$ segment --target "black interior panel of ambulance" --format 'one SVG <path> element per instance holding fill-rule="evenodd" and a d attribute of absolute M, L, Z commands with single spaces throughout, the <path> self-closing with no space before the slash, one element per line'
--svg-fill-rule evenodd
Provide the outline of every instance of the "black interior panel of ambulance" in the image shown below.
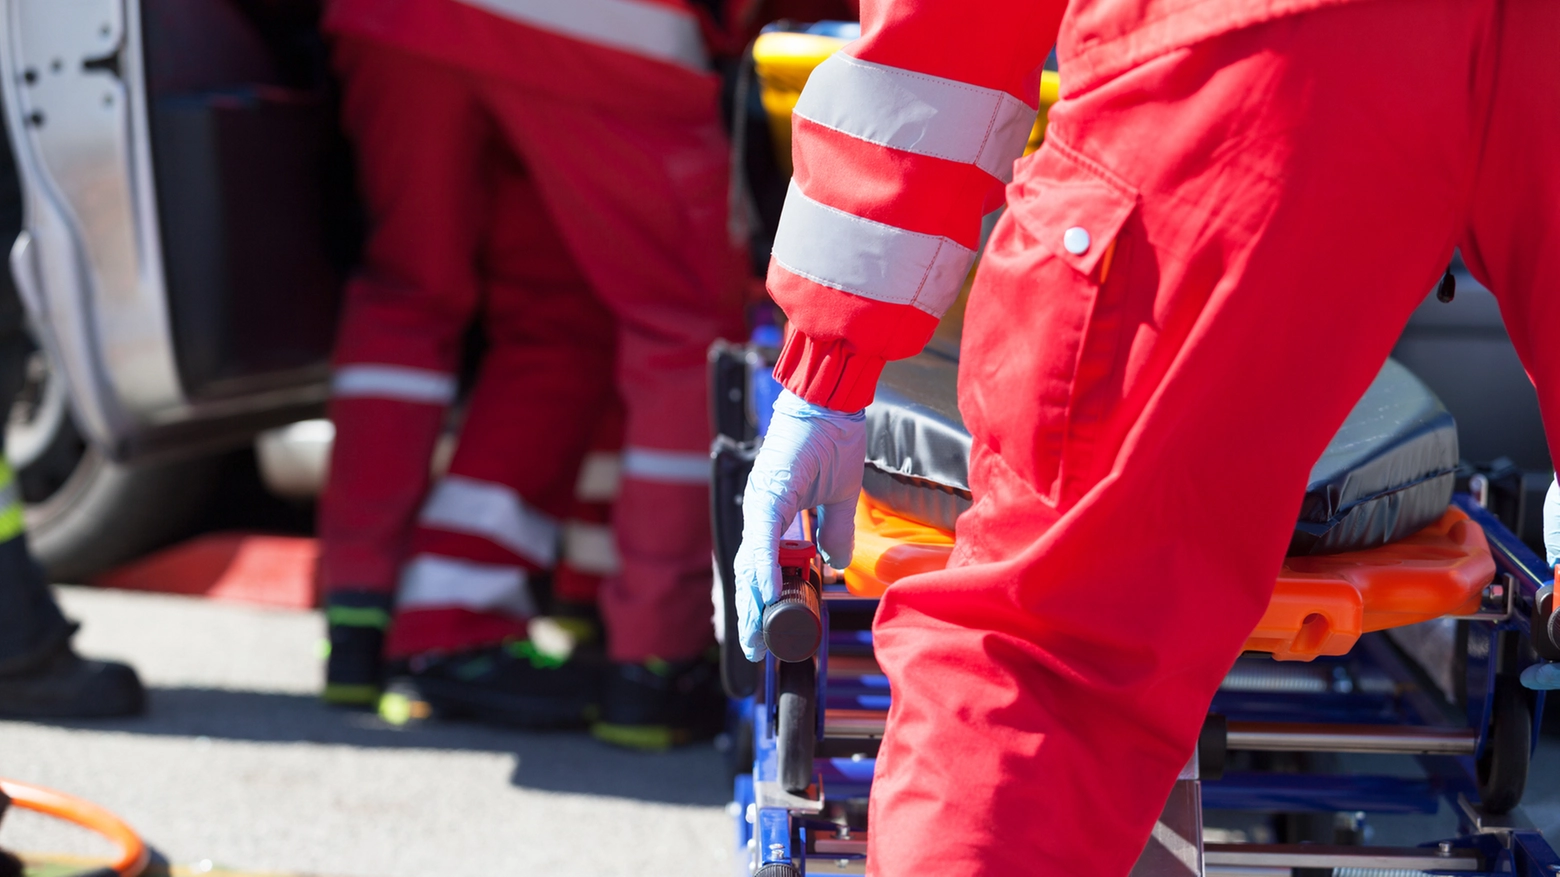
<path fill-rule="evenodd" d="M 1327 554 L 1375 547 L 1413 533 L 1439 518 L 1449 505 L 1458 459 L 1456 427 L 1451 415 L 1429 389 L 1400 364 L 1389 360 L 1313 468 L 1290 548 L 1290 554 Z M 888 364 L 868 411 L 868 459 L 863 488 L 870 497 L 906 517 L 941 529 L 952 529 L 956 516 L 969 507 L 968 463 L 970 439 L 956 405 L 957 347 L 937 343 L 917 357 Z"/>
<path fill-rule="evenodd" d="M 342 277 L 352 255 L 354 228 L 349 165 L 336 123 L 324 50 L 316 29 L 317 6 L 294 2 L 254 4 L 208 0 L 146 0 L 142 5 L 151 140 L 166 284 L 179 373 L 186 393 L 193 399 L 223 398 L 298 383 L 302 374 L 323 375 L 333 341 Z"/>

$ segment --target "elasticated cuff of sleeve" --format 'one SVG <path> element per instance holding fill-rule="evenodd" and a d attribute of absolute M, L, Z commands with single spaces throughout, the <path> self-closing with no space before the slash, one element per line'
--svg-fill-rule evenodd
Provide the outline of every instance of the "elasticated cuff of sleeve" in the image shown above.
<path fill-rule="evenodd" d="M 808 402 L 848 413 L 860 411 L 871 403 L 879 377 L 886 363 L 884 359 L 852 351 L 848 342 L 841 340 L 817 342 L 800 332 L 792 332 L 781 351 L 774 374 L 784 387 Z"/>

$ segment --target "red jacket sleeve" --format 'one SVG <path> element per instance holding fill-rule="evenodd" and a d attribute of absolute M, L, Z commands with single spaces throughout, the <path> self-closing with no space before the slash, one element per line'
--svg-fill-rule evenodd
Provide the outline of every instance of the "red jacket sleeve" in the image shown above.
<path fill-rule="evenodd" d="M 851 412 L 869 404 L 884 363 L 919 353 L 954 298 L 975 258 L 982 215 L 1000 204 L 1002 185 L 1011 179 L 1013 161 L 1021 155 L 1037 112 L 1039 68 L 1054 42 L 1066 0 L 862 0 L 862 37 L 822 63 L 812 74 L 793 114 L 794 175 L 778 229 L 768 275 L 769 292 L 787 313 L 792 327 L 775 374 L 789 390 L 813 403 Z"/>

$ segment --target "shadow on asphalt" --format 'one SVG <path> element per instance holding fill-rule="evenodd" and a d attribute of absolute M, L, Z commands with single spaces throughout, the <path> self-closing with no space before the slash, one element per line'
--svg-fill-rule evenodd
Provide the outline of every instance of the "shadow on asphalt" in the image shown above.
<path fill-rule="evenodd" d="M 634 753 L 605 746 L 582 732 L 529 732 L 453 722 L 426 721 L 402 726 L 391 725 L 371 713 L 326 708 L 314 696 L 200 688 L 151 688 L 147 714 L 131 719 L 47 722 L 60 727 L 133 734 L 268 743 L 299 743 L 387 749 L 451 750 L 513 754 L 517 763 L 509 781 L 517 787 L 554 792 L 607 796 L 670 804 L 716 806 L 730 800 L 730 790 L 723 758 L 711 744 L 701 744 L 662 754 Z"/>

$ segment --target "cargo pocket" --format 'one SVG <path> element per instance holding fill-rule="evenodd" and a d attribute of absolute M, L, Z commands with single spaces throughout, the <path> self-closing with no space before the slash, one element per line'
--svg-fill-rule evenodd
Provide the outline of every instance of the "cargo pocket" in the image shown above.
<path fill-rule="evenodd" d="M 1057 141 L 1049 141 L 1020 172 L 1009 203 L 1016 222 L 1050 257 L 1038 262 L 1031 304 L 1039 318 L 1025 322 L 1035 330 L 1037 406 L 1033 467 L 1037 489 L 1061 510 L 1067 508 L 1098 478 L 1095 443 L 1117 395 L 1117 361 L 1124 316 L 1117 304 L 1127 283 L 1130 245 L 1121 235 L 1138 202 L 1138 193 L 1130 185 Z"/>

